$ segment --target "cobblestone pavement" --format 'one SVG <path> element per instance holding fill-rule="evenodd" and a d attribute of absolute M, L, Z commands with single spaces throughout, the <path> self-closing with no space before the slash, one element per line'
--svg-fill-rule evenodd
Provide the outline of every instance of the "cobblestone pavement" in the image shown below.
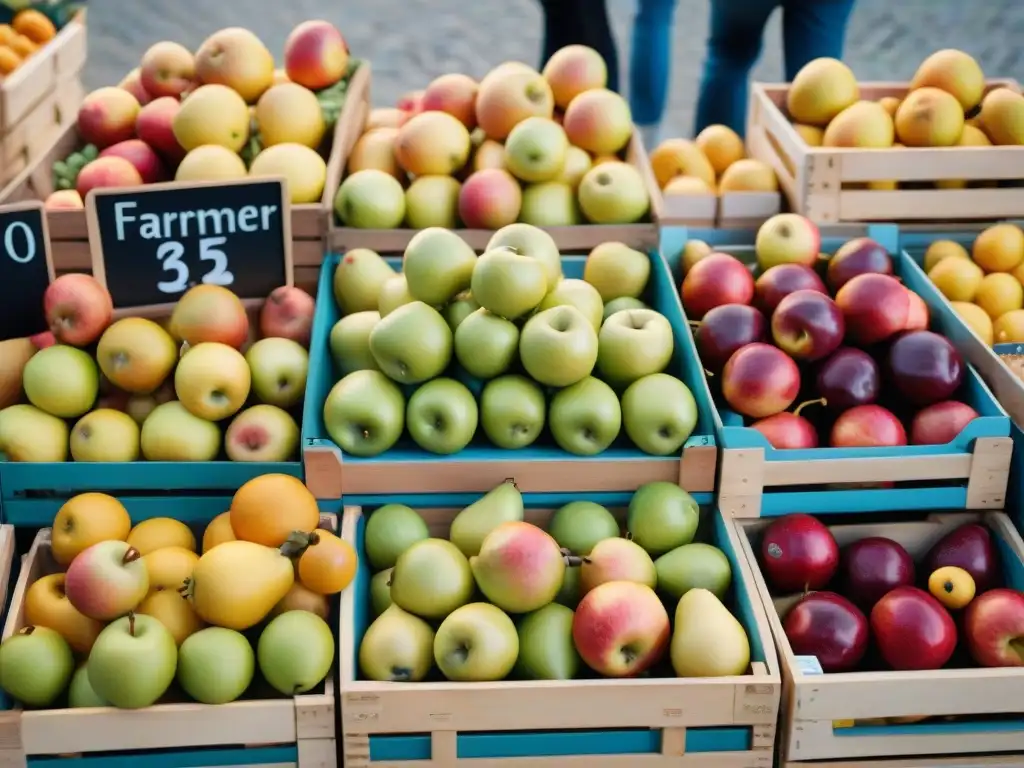
<path fill-rule="evenodd" d="M 195 49 L 209 33 L 226 26 L 244 26 L 254 30 L 279 57 L 287 33 L 298 21 L 324 17 L 340 27 L 355 55 L 373 61 L 373 100 L 376 105 L 392 104 L 403 92 L 425 86 L 436 75 L 456 71 L 480 77 L 491 67 L 510 58 L 533 63 L 539 54 L 541 26 L 539 6 L 532 0 L 357 0 L 333 4 L 308 0 L 178 0 L 158 5 L 137 0 L 92 0 L 89 11 L 90 47 L 86 81 L 91 88 L 116 82 L 133 67 L 149 44 L 171 38 Z M 1024 78 L 1024 63 L 1018 42 L 1024 38 L 1024 4 L 1017 0 L 859 0 L 848 31 L 846 60 L 862 80 L 907 80 L 918 63 L 928 52 L 945 47 L 960 47 L 975 56 L 990 76 Z M 708 0 L 679 0 L 674 31 L 675 47 L 672 92 L 666 127 L 668 135 L 686 135 L 690 129 L 707 28 Z M 780 23 L 776 15 L 766 34 L 764 54 L 753 76 L 773 82 L 781 78 Z M 624 69 L 628 61 L 628 36 L 636 0 L 608 0 Z"/>

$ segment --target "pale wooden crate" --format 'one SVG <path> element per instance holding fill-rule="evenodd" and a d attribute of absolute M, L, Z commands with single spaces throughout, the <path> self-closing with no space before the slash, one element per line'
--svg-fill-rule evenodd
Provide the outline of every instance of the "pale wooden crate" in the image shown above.
<path fill-rule="evenodd" d="M 134 752 L 141 761 L 146 758 L 144 751 L 176 749 L 190 752 L 204 747 L 297 744 L 298 760 L 292 768 L 337 768 L 335 668 L 331 669 L 320 693 L 299 694 L 291 698 L 250 699 L 219 705 L 207 705 L 190 702 L 161 703 L 137 711 L 111 707 L 14 710 L 0 712 L 0 764 L 7 768 L 24 767 L 35 756 L 87 756 L 91 753 Z M 23 562 L 3 630 L 4 640 L 25 626 L 24 601 L 28 587 L 42 576 L 59 571 L 51 553 L 51 528 L 41 528 Z M 337 530 L 336 515 L 322 515 L 320 527 Z"/>
<path fill-rule="evenodd" d="M 717 678 L 669 678 L 539 681 L 383 683 L 359 680 L 355 663 L 356 639 L 354 634 L 356 590 L 350 587 L 341 596 L 338 667 L 344 764 L 348 768 L 407 768 L 408 762 L 370 760 L 370 735 L 429 734 L 431 743 L 431 759 L 414 762 L 416 768 L 556 768 L 772 768 L 780 687 L 778 663 L 767 622 L 757 602 L 757 592 L 734 530 L 726 520 L 723 526 L 738 563 L 732 579 L 744 585 L 752 599 L 758 638 L 764 650 L 765 662 L 752 662 L 748 675 Z M 458 733 L 646 728 L 662 731 L 661 754 L 592 755 L 471 759 L 457 757 Z M 748 751 L 685 753 L 686 728 L 752 726 L 752 745 Z M 432 536 L 446 538 L 458 508 L 419 509 Z M 357 547 L 357 525 L 363 515 L 361 507 L 344 507 L 341 537 Z M 526 509 L 525 521 L 545 527 L 554 509 Z M 625 509 L 611 509 L 620 521 L 624 520 Z"/>
<path fill-rule="evenodd" d="M 749 155 L 773 166 L 793 210 L 818 222 L 958 220 L 1010 218 L 1024 215 L 1024 187 L 992 188 L 999 181 L 1024 182 L 1024 146 L 864 149 L 811 147 L 801 139 L 784 113 L 788 84 L 753 83 L 747 121 L 747 143 Z M 986 188 L 873 190 L 853 187 L 875 181 L 928 182 L 959 178 Z M 885 96 L 903 97 L 910 87 L 905 83 L 869 82 L 860 84 L 861 100 L 877 100 Z M 987 81 L 987 89 L 1006 87 L 1021 90 L 1014 79 L 995 79 Z"/>
<path fill-rule="evenodd" d="M 46 152 L 53 143 L 74 119 L 78 106 L 84 97 L 84 88 L 77 77 L 71 77 L 60 84 L 56 90 L 48 94 L 39 102 L 14 126 L 4 135 L 0 137 L 0 187 L 11 181 L 36 162 L 38 157 Z"/>
<path fill-rule="evenodd" d="M 783 766 L 821 766 L 817 761 L 931 755 L 935 758 L 893 764 L 892 768 L 938 766 L 939 756 L 970 754 L 995 756 L 1002 752 L 1024 753 L 1024 732 L 968 731 L 962 726 L 941 734 L 930 728 L 914 734 L 908 728 L 887 735 L 835 735 L 837 723 L 885 717 L 934 716 L 972 716 L 1021 712 L 1024 668 L 965 668 L 916 671 L 874 671 L 810 675 L 803 674 L 783 629 L 781 616 L 801 595 L 772 596 L 760 570 L 752 538 L 771 523 L 767 520 L 734 520 L 734 525 L 774 635 L 784 684 L 779 723 L 779 748 Z M 900 543 L 918 562 L 941 537 L 967 522 L 982 522 L 1023 562 L 1024 542 L 1008 517 L 1002 512 L 937 514 L 919 522 L 865 524 L 829 526 L 840 547 L 869 536 L 882 536 Z M 852 768 L 860 763 L 840 763 L 834 768 Z M 1024 765 L 1016 756 L 1014 761 L 992 765 Z M 974 764 L 962 761 L 953 763 L 959 768 Z"/>
<path fill-rule="evenodd" d="M 736 229 L 757 229 L 764 221 L 782 210 L 782 198 L 780 193 L 752 192 L 733 192 L 722 194 L 666 194 L 662 190 L 660 207 L 659 226 L 685 226 L 697 228 Z"/>
<path fill-rule="evenodd" d="M 904 759 L 879 760 L 792 762 L 782 762 L 778 768 L 1021 768 L 1024 764 L 1024 754 L 1009 754 L 1000 756 L 971 756 L 952 758 L 935 757 Z"/>

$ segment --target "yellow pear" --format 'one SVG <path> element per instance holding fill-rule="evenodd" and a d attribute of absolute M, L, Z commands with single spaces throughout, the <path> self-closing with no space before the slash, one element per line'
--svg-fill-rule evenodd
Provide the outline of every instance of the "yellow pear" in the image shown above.
<path fill-rule="evenodd" d="M 750 665 L 750 644 L 743 626 L 711 591 L 701 588 L 694 588 L 685 593 L 676 607 L 674 627 L 670 645 L 670 657 L 673 668 L 678 677 L 715 677 L 744 675 Z"/>

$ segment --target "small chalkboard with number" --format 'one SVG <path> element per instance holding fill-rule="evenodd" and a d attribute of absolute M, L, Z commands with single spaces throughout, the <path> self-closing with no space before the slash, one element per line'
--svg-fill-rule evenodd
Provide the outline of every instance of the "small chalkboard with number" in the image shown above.
<path fill-rule="evenodd" d="M 54 275 L 46 218 L 41 202 L 28 202 L 0 207 L 0 340 L 28 337 L 48 330 L 43 308 L 43 296 Z"/>
<path fill-rule="evenodd" d="M 284 179 L 263 178 L 198 184 L 169 183 L 130 188 L 98 189 L 87 194 L 86 211 L 94 276 L 105 284 L 112 297 L 116 314 L 162 313 L 171 307 L 190 288 L 199 284 L 221 285 L 233 291 L 248 306 L 259 306 L 275 288 L 293 283 L 289 197 Z"/>

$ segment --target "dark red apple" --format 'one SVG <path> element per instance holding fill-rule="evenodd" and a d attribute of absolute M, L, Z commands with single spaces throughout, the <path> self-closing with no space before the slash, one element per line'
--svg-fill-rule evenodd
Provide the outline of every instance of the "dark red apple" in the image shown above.
<path fill-rule="evenodd" d="M 1024 594 L 1016 590 L 997 588 L 975 597 L 967 607 L 964 619 L 964 632 L 968 649 L 973 659 L 980 665 L 988 667 L 1024 667 Z"/>
<path fill-rule="evenodd" d="M 772 447 L 778 449 L 805 449 L 818 447 L 818 437 L 816 429 L 807 419 L 800 415 L 798 411 L 806 404 L 802 404 L 795 412 L 782 412 L 754 422 L 750 426 L 761 433 Z"/>
<path fill-rule="evenodd" d="M 836 294 L 835 300 L 843 314 L 846 324 L 847 338 L 858 344 L 867 345 L 882 341 L 905 329 L 910 309 L 909 293 L 899 281 L 888 275 L 869 273 L 857 275 L 844 284 Z"/>
<path fill-rule="evenodd" d="M 913 585 L 915 576 L 914 562 L 911 556 L 899 543 L 885 537 L 867 537 L 845 547 L 841 554 L 840 570 L 845 594 L 862 609 L 869 611 L 880 598 L 896 587 Z"/>
<path fill-rule="evenodd" d="M 912 445 L 946 444 L 955 439 L 972 420 L 979 417 L 978 412 L 968 405 L 957 401 L 943 401 L 926 407 L 916 414 L 911 424 L 910 441 Z"/>
<path fill-rule="evenodd" d="M 783 621 L 783 629 L 795 655 L 816 656 L 823 672 L 828 673 L 851 671 L 860 663 L 867 649 L 869 634 L 868 621 L 862 612 L 849 600 L 833 592 L 824 591 L 807 594 L 789 610 Z"/>
<path fill-rule="evenodd" d="M 754 279 L 749 268 L 733 256 L 723 253 L 712 253 L 694 264 L 687 273 L 682 283 L 681 294 L 683 307 L 689 319 L 697 320 L 702 319 L 707 312 L 715 307 L 727 304 L 749 304 L 754 296 Z"/>
<path fill-rule="evenodd" d="M 713 308 L 707 312 L 699 323 L 694 334 L 695 343 L 703 366 L 717 374 L 736 350 L 748 344 L 764 340 L 767 324 L 763 315 L 756 308 L 743 304 L 727 304 Z"/>
<path fill-rule="evenodd" d="M 978 594 L 996 586 L 999 581 L 999 565 L 997 553 L 989 529 L 984 525 L 977 523 L 968 523 L 953 530 L 937 542 L 925 557 L 926 569 L 930 573 L 943 566 L 953 566 L 961 568 L 969 573 L 975 581 L 976 590 Z"/>
<path fill-rule="evenodd" d="M 837 291 L 853 278 L 859 275 L 872 273 L 892 276 L 894 270 L 891 257 L 883 246 L 870 238 L 863 237 L 850 240 L 839 248 L 828 262 L 826 280 L 832 290 Z"/>
<path fill-rule="evenodd" d="M 840 411 L 857 406 L 873 403 L 878 397 L 880 386 L 880 376 L 877 365 L 873 357 L 861 350 L 851 347 L 841 347 L 820 364 L 817 375 L 817 390 L 831 410 Z"/>
<path fill-rule="evenodd" d="M 785 411 L 795 401 L 800 389 L 800 374 L 796 363 L 777 347 L 763 343 L 752 343 L 738 349 L 725 364 L 721 376 L 722 393 L 729 406 L 738 413 L 756 419 L 764 418 Z"/>
<path fill-rule="evenodd" d="M 826 586 L 833 577 L 839 562 L 839 548 L 829 529 L 817 519 L 807 514 L 791 514 L 775 520 L 765 529 L 761 544 L 761 550 L 763 571 L 770 586 L 779 593 L 786 593 L 820 589 Z"/>
<path fill-rule="evenodd" d="M 887 409 L 877 405 L 864 405 L 851 408 L 840 414 L 833 424 L 829 443 L 834 447 L 871 447 L 900 446 L 908 444 L 903 425 L 895 415 Z"/>
<path fill-rule="evenodd" d="M 920 406 L 930 405 L 949 398 L 961 384 L 964 374 L 964 365 L 960 354 L 946 338 L 930 331 L 912 331 L 904 334 L 894 341 L 889 350 L 887 361 L 890 376 L 898 392 L 911 403 Z"/>
<path fill-rule="evenodd" d="M 905 328 L 904 330 L 928 330 L 930 323 L 930 315 L 928 307 L 922 298 L 917 294 L 908 289 L 908 293 L 910 301 L 908 316 Z"/>
<path fill-rule="evenodd" d="M 819 292 L 811 290 L 801 290 L 787 295 L 776 307 L 771 320 L 772 335 L 777 345 L 796 360 L 811 361 L 822 359 L 837 349 L 842 342 L 845 332 L 845 322 L 842 314 L 831 298 Z"/>
<path fill-rule="evenodd" d="M 948 611 L 930 594 L 916 587 L 902 586 L 891 590 L 876 603 L 870 612 L 870 626 L 878 650 L 885 662 L 894 670 L 927 670 L 940 668 L 949 661 L 957 645 L 957 632 L 955 624 Z"/>
<path fill-rule="evenodd" d="M 776 265 L 766 270 L 755 282 L 755 305 L 770 315 L 785 296 L 800 290 L 812 290 L 827 295 L 828 291 L 823 281 L 813 269 L 802 264 L 789 263 Z"/>

